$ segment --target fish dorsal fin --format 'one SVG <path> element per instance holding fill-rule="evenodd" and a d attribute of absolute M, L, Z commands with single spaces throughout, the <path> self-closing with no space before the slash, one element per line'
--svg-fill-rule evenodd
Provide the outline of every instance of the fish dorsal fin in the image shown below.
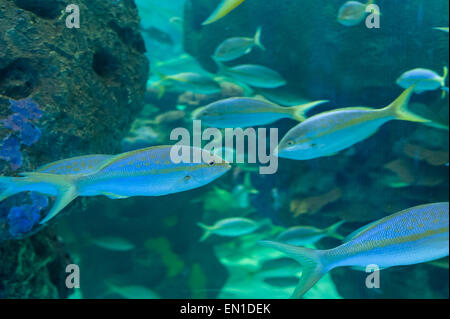
<path fill-rule="evenodd" d="M 262 95 L 258 94 L 251 97 L 255 100 L 256 100 L 267 103 L 273 105 L 278 106 L 280 106 L 276 104 L 271 101 Z"/>

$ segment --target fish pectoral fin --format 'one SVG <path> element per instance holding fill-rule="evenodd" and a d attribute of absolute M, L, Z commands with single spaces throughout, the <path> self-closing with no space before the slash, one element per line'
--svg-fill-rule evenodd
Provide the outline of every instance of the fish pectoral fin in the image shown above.
<path fill-rule="evenodd" d="M 77 190 L 75 186 L 76 185 L 67 184 L 69 185 L 64 185 L 60 188 L 54 204 L 52 208 L 48 214 L 40 221 L 40 224 L 43 224 L 47 222 L 53 218 L 71 202 L 78 196 Z"/>
<path fill-rule="evenodd" d="M 129 196 L 118 195 L 116 194 L 110 193 L 104 192 L 106 193 L 101 193 L 105 196 L 106 196 L 111 199 L 125 199 L 131 197 Z"/>

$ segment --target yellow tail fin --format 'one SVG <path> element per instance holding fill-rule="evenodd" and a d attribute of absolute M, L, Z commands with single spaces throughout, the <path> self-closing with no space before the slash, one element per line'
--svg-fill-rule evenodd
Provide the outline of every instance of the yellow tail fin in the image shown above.
<path fill-rule="evenodd" d="M 259 243 L 264 246 L 273 248 L 282 252 L 298 262 L 302 267 L 302 275 L 298 284 L 291 298 L 299 298 L 303 295 L 321 279 L 329 270 L 322 262 L 320 258 L 320 251 L 312 249 L 299 247 L 270 241 L 260 241 Z"/>
<path fill-rule="evenodd" d="M 255 45 L 261 49 L 261 50 L 265 51 L 266 49 L 262 43 L 261 42 L 261 37 L 262 27 L 259 27 L 255 35 L 254 40 Z"/>
<path fill-rule="evenodd" d="M 315 107 L 322 104 L 330 102 L 327 100 L 321 100 L 319 101 L 315 101 L 310 103 L 294 106 L 290 108 L 293 112 L 293 118 L 299 122 L 303 122 L 306 118 L 306 113 Z"/>
<path fill-rule="evenodd" d="M 0 186 L 6 188 L 0 195 L 0 201 L 21 192 L 32 191 L 38 192 L 50 196 L 56 196 L 55 204 L 54 205 L 46 217 L 40 221 L 40 225 L 48 221 L 54 217 L 74 199 L 78 196 L 73 176 L 69 175 L 61 175 L 42 173 L 32 173 L 25 173 L 19 174 L 24 177 L 17 178 L 9 177 L 0 177 Z"/>
<path fill-rule="evenodd" d="M 381 111 L 385 112 L 389 115 L 394 117 L 399 120 L 415 122 L 428 123 L 432 121 L 422 117 L 412 112 L 408 109 L 408 105 L 411 97 L 414 91 L 416 85 L 414 85 L 404 91 L 395 101 Z"/>
<path fill-rule="evenodd" d="M 445 83 L 447 79 L 448 75 L 448 73 L 449 71 L 447 66 L 446 65 L 443 69 L 442 82 L 442 86 L 445 86 Z"/>
<path fill-rule="evenodd" d="M 197 225 L 203 229 L 205 231 L 203 235 L 200 239 L 199 241 L 202 242 L 204 241 L 212 235 L 212 231 L 211 233 L 212 227 L 206 225 L 201 223 L 197 223 Z"/>
<path fill-rule="evenodd" d="M 336 239 L 340 240 L 344 240 L 344 237 L 341 235 L 337 233 L 337 231 L 341 225 L 342 225 L 346 222 L 344 220 L 336 223 L 327 228 L 326 231 L 327 235 Z"/>
<path fill-rule="evenodd" d="M 448 87 L 447 86 L 447 91 L 445 85 L 446 85 L 446 81 L 448 76 L 448 68 L 446 65 L 443 69 L 443 73 L 441 85 L 442 87 L 442 93 L 441 98 L 444 99 L 446 97 L 448 89 Z"/>

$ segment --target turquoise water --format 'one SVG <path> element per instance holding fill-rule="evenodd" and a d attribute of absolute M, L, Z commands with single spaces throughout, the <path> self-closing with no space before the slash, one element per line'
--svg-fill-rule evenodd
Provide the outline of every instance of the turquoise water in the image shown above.
<path fill-rule="evenodd" d="M 349 241 L 347 236 L 364 226 L 407 209 L 404 219 L 389 218 L 371 226 L 347 249 L 320 259 L 321 265 L 334 265 L 356 254 L 361 265 L 349 264 L 322 273 L 302 297 L 312 299 L 448 298 L 448 137 L 448 80 L 444 70 L 448 63 L 448 0 L 380 0 L 371 5 L 340 0 L 252 0 L 223 2 L 225 7 L 240 4 L 215 22 L 204 24 L 222 2 L 217 0 L 174 0 L 98 1 L 80 5 L 80 27 L 71 29 L 63 24 L 70 11 L 59 17 L 44 0 L 38 9 L 21 0 L 8 5 L 0 19 L 0 49 L 10 54 L 0 55 L 0 191 L 0 260 L 0 298 L 194 298 L 238 298 L 285 299 L 291 297 L 297 285 L 309 275 L 309 263 L 316 260 L 295 247 L 326 251 Z M 187 165 L 176 164 L 166 148 L 145 148 L 176 144 L 184 133 L 190 146 L 208 149 L 207 127 L 222 137 L 213 150 L 216 157 Z M 53 218 L 39 225 L 59 199 L 72 190 L 74 194 Z M 66 162 L 38 170 L 44 164 L 89 154 L 115 154 Z M 267 240 L 291 244 L 292 255 L 260 243 Z M 67 287 L 68 265 L 75 265 L 80 276 L 70 277 L 78 288 Z M 234 144 L 226 144 L 227 133 L 236 128 L 248 129 L 246 137 L 239 130 Z M 41 174 L 12 180 L 6 177 L 37 170 Z M 43 42 L 40 28 L 56 34 Z M 389 265 L 375 274 L 369 264 Z M 442 203 L 423 210 L 418 205 Z M 218 160 L 223 158 L 231 164 L 225 168 Z M 43 279 L 24 283 L 23 277 Z M 315 106 L 304 106 L 314 101 L 322 101 Z M 11 13 L 19 6 L 18 18 Z M 36 28 L 28 23 L 37 18 Z M 240 137 L 244 150 L 237 148 Z"/>

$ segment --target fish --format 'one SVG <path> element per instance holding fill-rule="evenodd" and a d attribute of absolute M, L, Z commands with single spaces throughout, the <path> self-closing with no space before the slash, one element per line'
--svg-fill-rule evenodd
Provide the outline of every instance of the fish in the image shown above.
<path fill-rule="evenodd" d="M 206 225 L 202 223 L 196 224 L 205 231 L 203 235 L 200 240 L 200 242 L 204 241 L 212 235 L 217 235 L 227 237 L 238 237 L 244 235 L 249 234 L 257 230 L 261 225 L 253 220 L 245 218 L 228 218 L 219 221 L 211 226 Z"/>
<path fill-rule="evenodd" d="M 150 124 L 159 125 L 163 125 L 172 124 L 180 121 L 184 119 L 186 114 L 184 111 L 178 110 L 173 110 L 171 111 L 165 112 L 158 115 L 154 120 L 150 120 L 149 122 Z"/>
<path fill-rule="evenodd" d="M 168 33 L 164 32 L 153 26 L 148 26 L 150 27 L 143 28 L 142 26 L 141 31 L 145 34 L 151 39 L 160 43 L 172 46 L 174 45 L 174 42 L 172 38 Z"/>
<path fill-rule="evenodd" d="M 121 143 L 122 147 L 122 151 L 130 151 L 160 144 L 162 139 L 160 135 L 157 131 L 150 127 L 142 126 L 129 132 L 129 136 L 124 138 Z"/>
<path fill-rule="evenodd" d="M 441 31 L 448 33 L 449 33 L 449 27 L 435 27 L 432 29 L 436 30 Z"/>
<path fill-rule="evenodd" d="M 276 241 L 287 244 L 297 246 L 304 246 L 308 245 L 313 244 L 325 237 L 330 237 L 335 238 L 343 241 L 344 237 L 338 234 L 337 229 L 346 221 L 341 221 L 327 228 L 323 229 L 319 229 L 315 227 L 307 226 L 300 226 L 292 227 L 282 232 L 276 239 Z"/>
<path fill-rule="evenodd" d="M 95 245 L 101 248 L 113 251 L 129 251 L 135 249 L 135 245 L 133 243 L 128 240 L 124 238 L 113 236 L 105 236 L 103 237 L 99 237 L 91 238 L 91 242 Z"/>
<path fill-rule="evenodd" d="M 329 102 L 325 100 L 317 101 L 291 107 L 283 107 L 268 101 L 255 98 L 238 97 L 221 100 L 210 104 L 204 107 L 199 108 L 192 113 L 192 117 L 197 120 L 201 120 L 203 124 L 213 127 L 222 128 L 240 128 L 265 125 L 272 123 L 285 118 L 289 118 L 301 122 L 305 120 L 307 112 L 316 106 Z"/>
<path fill-rule="evenodd" d="M 445 181 L 445 175 L 443 177 L 440 169 L 430 166 L 419 166 L 419 164 L 405 159 L 399 159 L 392 161 L 383 166 L 390 173 L 385 175 L 383 173 L 379 178 L 380 182 L 390 187 L 395 188 L 407 187 L 412 185 L 417 186 L 422 186 L 433 187 L 437 186 Z"/>
<path fill-rule="evenodd" d="M 338 200 L 342 197 L 342 191 L 338 186 L 328 192 L 320 195 L 312 196 L 304 198 L 293 198 L 290 202 L 290 212 L 292 212 L 294 217 L 297 217 L 303 214 L 314 214 L 322 210 L 325 206 Z"/>
<path fill-rule="evenodd" d="M 169 22 L 177 26 L 182 26 L 184 22 L 184 19 L 180 17 L 176 16 L 175 16 L 171 18 L 170 17 Z"/>
<path fill-rule="evenodd" d="M 272 90 L 260 90 L 258 93 L 267 99 L 277 104 L 285 106 L 293 106 L 310 102 L 310 101 L 303 97 L 290 90 L 284 87 L 278 89 Z"/>
<path fill-rule="evenodd" d="M 227 15 L 233 10 L 244 2 L 246 0 L 222 0 L 222 1 L 212 14 L 202 23 L 203 26 L 211 24 L 221 19 Z"/>
<path fill-rule="evenodd" d="M 410 158 L 415 159 L 426 162 L 430 165 L 435 166 L 442 166 L 449 162 L 449 150 L 433 150 L 422 147 L 418 145 L 408 143 L 403 146 L 403 153 Z"/>
<path fill-rule="evenodd" d="M 302 276 L 291 298 L 299 298 L 318 282 L 321 277 L 333 269 L 339 267 L 354 267 L 358 269 L 364 269 L 370 265 L 377 265 L 380 270 L 395 266 L 410 265 L 432 261 L 445 257 L 449 255 L 449 202 L 442 202 L 422 205 L 409 208 L 369 224 L 350 234 L 342 245 L 328 250 L 318 250 L 294 246 L 272 241 L 262 241 L 258 244 L 283 252 L 298 262 L 302 267 Z"/>
<path fill-rule="evenodd" d="M 263 281 L 267 284 L 273 287 L 280 288 L 291 287 L 295 287 L 298 282 L 298 278 L 294 276 L 290 276 L 292 277 L 272 277 L 264 278 Z"/>
<path fill-rule="evenodd" d="M 296 262 L 292 259 L 287 257 L 281 257 L 279 258 L 266 260 L 262 262 L 260 267 L 255 271 L 254 276 L 258 278 L 267 278 L 274 277 L 278 278 L 283 277 L 293 277 L 291 276 L 300 277 L 301 275 L 301 266 Z"/>
<path fill-rule="evenodd" d="M 404 73 L 398 78 L 396 82 L 399 86 L 403 88 L 407 88 L 416 84 L 414 92 L 420 94 L 426 91 L 430 91 L 440 89 L 445 87 L 445 83 L 448 76 L 448 67 L 444 67 L 442 76 L 431 70 L 420 68 L 413 69 Z M 444 98 L 446 93 L 443 89 L 443 96 Z"/>
<path fill-rule="evenodd" d="M 86 157 L 65 160 L 50 164 L 34 172 L 21 173 L 21 177 L 0 177 L 0 189 L 5 189 L 0 195 L 0 201 L 21 192 L 33 191 L 50 196 L 57 196 L 54 205 L 48 214 L 40 221 L 40 225 L 52 219 L 72 201 L 79 196 L 94 196 L 103 195 L 113 199 L 119 199 L 134 196 L 161 196 L 194 189 L 206 185 L 226 173 L 231 167 L 228 162 L 202 149 L 178 145 L 175 151 L 180 151 L 184 154 L 195 154 L 204 159 L 208 159 L 208 162 L 202 161 L 198 163 L 174 163 L 171 156 L 173 146 L 157 146 L 120 154 L 115 156 L 107 157 L 105 161 L 101 161 L 102 155 L 90 155 Z M 61 163 L 72 163 L 64 167 Z M 88 159 L 94 159 L 90 165 Z"/>
<path fill-rule="evenodd" d="M 198 94 L 202 94 L 209 95 L 218 93 L 222 90 L 220 86 L 215 80 L 208 76 L 199 73 L 191 72 L 185 72 L 172 75 L 167 75 L 160 74 L 161 79 L 151 85 L 159 88 L 159 98 L 164 94 L 167 87 L 171 87 L 177 90 L 185 91 L 189 91 Z"/>
<path fill-rule="evenodd" d="M 125 285 L 121 286 L 117 285 L 107 282 L 106 284 L 108 288 L 108 293 L 114 293 L 119 295 L 127 299 L 160 299 L 160 297 L 157 293 L 150 289 L 144 286 L 140 285 Z"/>
<path fill-rule="evenodd" d="M 416 86 L 413 86 L 406 90 L 392 103 L 388 106 L 381 109 L 375 109 L 364 107 L 353 107 L 333 110 L 315 115 L 302 122 L 286 133 L 280 142 L 278 147 L 273 151 L 278 157 L 299 160 L 308 160 L 327 156 L 331 156 L 360 142 L 375 134 L 382 125 L 392 120 L 399 120 L 423 123 L 427 123 L 431 121 L 410 112 L 407 106 Z"/>
<path fill-rule="evenodd" d="M 287 84 L 286 80 L 277 72 L 271 69 L 264 66 L 259 65 L 249 64 L 240 65 L 233 67 L 228 67 L 216 61 L 219 67 L 219 73 L 230 77 L 237 81 L 242 82 L 256 88 L 277 88 L 283 86 Z"/>
<path fill-rule="evenodd" d="M 367 14 L 366 10 L 368 6 L 374 4 L 374 0 L 369 0 L 366 4 L 356 1 L 348 1 L 341 6 L 339 10 L 337 19 L 339 23 L 345 26 L 355 26 L 360 24 L 363 20 Z M 380 14 L 377 11 L 376 14 Z"/>
<path fill-rule="evenodd" d="M 254 47 L 257 47 L 264 51 L 265 49 L 261 42 L 261 32 L 263 28 L 259 27 L 256 32 L 255 36 L 253 38 L 243 37 L 236 37 L 230 38 L 221 43 L 217 48 L 214 54 L 213 59 L 217 61 L 224 62 L 231 61 L 250 53 Z"/>
<path fill-rule="evenodd" d="M 152 70 L 156 70 L 158 74 L 171 75 L 180 73 L 180 69 L 184 72 L 188 72 L 201 73 L 203 70 L 201 66 L 196 59 L 188 54 L 181 54 L 180 56 L 162 61 L 152 61 Z"/>

